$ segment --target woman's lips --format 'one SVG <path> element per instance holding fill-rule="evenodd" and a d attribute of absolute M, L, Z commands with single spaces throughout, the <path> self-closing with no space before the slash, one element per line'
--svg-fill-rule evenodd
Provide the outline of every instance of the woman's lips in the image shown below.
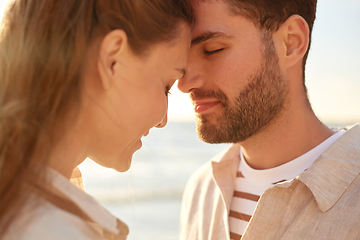
<path fill-rule="evenodd" d="M 210 109 L 222 103 L 219 101 L 197 101 L 195 102 L 194 103 L 194 107 L 195 113 L 201 114 Z"/>

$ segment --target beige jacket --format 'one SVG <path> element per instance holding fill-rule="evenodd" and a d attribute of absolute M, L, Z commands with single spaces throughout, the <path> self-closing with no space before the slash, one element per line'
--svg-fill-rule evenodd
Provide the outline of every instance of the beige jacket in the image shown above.
<path fill-rule="evenodd" d="M 324 239 L 345 240 L 360 239 L 360 125 L 355 125 L 345 133 L 317 159 L 309 169 L 292 180 L 278 184 L 268 190 L 262 195 L 252 218 L 241 240 L 251 240 L 280 239 L 285 240 Z M 229 239 L 228 215 L 234 189 L 237 169 L 240 159 L 238 145 L 234 145 L 225 152 L 220 154 L 192 175 L 184 192 L 182 207 L 180 236 L 180 240 L 224 240 Z"/>
<path fill-rule="evenodd" d="M 3 239 L 6 240 L 37 240 L 41 239 L 54 240 L 126 240 L 129 231 L 127 226 L 104 208 L 96 200 L 78 188 L 83 188 L 81 174 L 78 169 L 74 170 L 72 181 L 76 186 L 69 182 L 69 180 L 55 171 L 56 170 L 49 169 L 47 177 L 51 183 L 51 189 L 49 188 L 53 194 L 45 195 L 41 197 L 34 195 L 29 196 L 27 203 L 20 216 L 10 227 Z M 83 218 L 79 217 L 66 210 L 68 209 L 80 214 Z"/>

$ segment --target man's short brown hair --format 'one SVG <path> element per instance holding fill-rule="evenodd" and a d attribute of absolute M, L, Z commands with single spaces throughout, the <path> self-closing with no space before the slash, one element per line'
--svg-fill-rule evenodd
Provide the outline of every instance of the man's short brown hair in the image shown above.
<path fill-rule="evenodd" d="M 230 9 L 234 14 L 238 14 L 243 16 L 251 20 L 259 29 L 264 30 L 270 32 L 274 32 L 278 30 L 282 23 L 284 23 L 290 16 L 295 15 L 299 15 L 304 18 L 307 23 L 309 27 L 309 47 L 303 59 L 303 67 L 305 72 L 305 65 L 310 47 L 311 39 L 311 35 L 316 14 L 317 0 L 224 0 L 230 4 Z"/>

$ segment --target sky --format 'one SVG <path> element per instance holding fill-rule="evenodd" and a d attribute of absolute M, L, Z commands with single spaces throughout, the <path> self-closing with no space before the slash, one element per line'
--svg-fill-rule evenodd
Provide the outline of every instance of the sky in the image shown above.
<path fill-rule="evenodd" d="M 360 13 L 360 0 L 318 0 L 317 16 L 313 31 L 312 43 L 306 67 L 306 83 L 308 90 L 310 101 L 317 116 L 326 123 L 337 124 L 351 124 L 356 122 L 360 122 Z M 177 91 L 176 83 L 170 92 L 172 93 L 169 98 L 169 121 L 194 121 L 193 111 L 192 106 L 187 95 Z M 6 0 L 0 0 L 0 12 L 3 10 Z"/>

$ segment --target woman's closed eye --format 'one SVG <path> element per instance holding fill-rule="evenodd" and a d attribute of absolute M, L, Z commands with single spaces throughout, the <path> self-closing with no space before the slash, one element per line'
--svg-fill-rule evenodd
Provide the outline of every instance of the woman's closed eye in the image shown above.
<path fill-rule="evenodd" d="M 209 51 L 206 50 L 204 51 L 205 55 L 209 56 L 217 53 L 222 51 L 223 49 L 224 51 L 224 48 L 220 48 L 215 50 Z"/>
<path fill-rule="evenodd" d="M 171 95 L 170 91 L 171 87 L 170 86 L 166 86 L 165 93 L 165 94 L 167 97 L 170 93 Z"/>

